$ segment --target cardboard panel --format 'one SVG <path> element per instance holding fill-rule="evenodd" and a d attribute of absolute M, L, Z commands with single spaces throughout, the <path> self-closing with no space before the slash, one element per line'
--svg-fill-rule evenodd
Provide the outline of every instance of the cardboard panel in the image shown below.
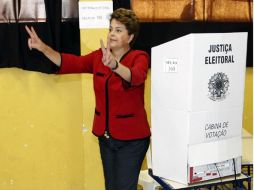
<path fill-rule="evenodd" d="M 242 123 L 242 108 L 238 107 L 239 108 L 221 109 L 216 109 L 212 111 L 194 112 L 188 113 L 190 114 L 189 133 L 189 144 L 193 145 L 194 144 L 206 143 L 214 141 L 219 141 L 224 139 L 228 139 L 236 136 L 240 136 L 241 135 Z"/>
<path fill-rule="evenodd" d="M 212 164 L 228 160 L 234 158 L 241 157 L 241 136 L 243 108 L 243 102 L 246 56 L 247 33 L 215 33 L 211 34 L 190 34 L 177 39 L 152 48 L 152 87 L 151 91 L 152 119 L 152 128 L 153 168 L 155 175 L 171 180 L 187 184 L 188 180 L 186 176 L 190 166 L 202 166 L 206 164 Z M 230 171 L 224 173 L 230 175 Z M 219 175 L 212 177 L 217 178 Z"/>
<path fill-rule="evenodd" d="M 210 34 L 205 34 L 193 35 L 193 51 L 192 74 L 192 85 L 191 92 L 192 96 L 191 110 L 197 111 L 200 110 L 210 110 L 218 108 L 227 108 L 239 106 L 243 107 L 245 74 L 246 64 L 247 40 L 247 33 L 229 33 L 219 34 L 214 33 Z"/>
<path fill-rule="evenodd" d="M 152 163 L 153 173 L 158 176 L 175 181 L 178 181 L 183 183 L 187 183 L 188 146 L 189 132 L 189 117 L 187 112 L 165 109 L 159 106 L 153 105 L 152 108 Z"/>
<path fill-rule="evenodd" d="M 196 166 L 215 163 L 220 162 L 234 158 L 240 157 L 242 154 L 242 140 L 241 136 L 237 136 L 224 140 L 220 140 L 208 143 L 204 143 L 192 145 L 189 146 L 188 153 L 188 162 L 190 166 Z"/>
<path fill-rule="evenodd" d="M 206 111 L 221 108 L 229 108 L 237 106 L 243 106 L 246 59 L 247 37 L 247 33 L 210 33 L 205 34 L 190 34 L 177 39 L 152 48 L 152 100 L 163 107 L 173 109 L 195 111 Z"/>
<path fill-rule="evenodd" d="M 151 81 L 152 105 L 155 104 L 165 108 L 180 110 L 187 110 L 190 104 L 191 95 L 190 91 L 191 85 L 191 80 L 190 80 L 192 72 L 191 71 L 191 54 L 192 42 L 190 36 L 185 36 L 169 42 L 168 42 L 152 48 L 152 66 Z M 166 81 L 163 84 L 162 81 Z"/>

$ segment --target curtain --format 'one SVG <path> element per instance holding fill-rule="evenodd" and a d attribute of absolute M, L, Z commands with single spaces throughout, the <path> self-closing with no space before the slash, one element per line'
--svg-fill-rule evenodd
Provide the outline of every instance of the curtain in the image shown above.
<path fill-rule="evenodd" d="M 45 73 L 54 73 L 57 71 L 57 67 L 41 53 L 36 50 L 30 51 L 27 45 L 28 35 L 25 29 L 25 25 L 32 26 L 34 27 L 37 33 L 42 40 L 56 50 L 62 52 L 71 53 L 79 55 L 80 53 L 80 42 L 78 20 L 78 14 L 70 14 L 73 13 L 78 13 L 78 0 L 0 0 L 0 39 L 2 43 L 0 45 L 0 67 L 18 67 L 26 70 L 37 71 Z M 67 11 L 65 5 L 64 15 L 62 15 L 62 4 L 75 5 L 73 6 L 67 6 Z"/>
<path fill-rule="evenodd" d="M 113 0 L 113 9 L 115 10 L 119 8 L 123 8 L 130 9 L 131 8 L 130 4 L 130 0 Z"/>

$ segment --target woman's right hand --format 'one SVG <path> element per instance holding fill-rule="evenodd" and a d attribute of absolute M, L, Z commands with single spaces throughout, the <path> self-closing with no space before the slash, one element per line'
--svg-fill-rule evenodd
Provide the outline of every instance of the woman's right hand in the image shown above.
<path fill-rule="evenodd" d="M 29 28 L 26 24 L 25 28 L 27 32 L 29 35 L 28 42 L 28 46 L 31 51 L 33 48 L 38 50 L 42 52 L 43 52 L 43 51 L 47 46 L 38 36 L 33 27 Z"/>

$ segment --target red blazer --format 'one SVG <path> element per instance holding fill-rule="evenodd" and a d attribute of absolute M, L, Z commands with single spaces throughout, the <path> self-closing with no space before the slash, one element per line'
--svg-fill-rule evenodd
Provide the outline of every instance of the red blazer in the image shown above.
<path fill-rule="evenodd" d="M 77 56 L 69 54 L 61 54 L 62 61 L 59 72 L 60 74 L 69 73 L 93 73 L 93 79 L 96 103 L 93 127 L 93 133 L 97 136 L 102 136 L 107 129 L 111 136 L 116 139 L 123 140 L 129 140 L 145 138 L 150 136 L 150 130 L 145 109 L 144 108 L 144 83 L 147 75 L 149 58 L 148 54 L 142 51 L 136 50 L 131 50 L 123 56 L 120 62 L 131 70 L 131 83 L 127 82 L 102 63 L 102 51 L 100 49 L 84 56 Z"/>

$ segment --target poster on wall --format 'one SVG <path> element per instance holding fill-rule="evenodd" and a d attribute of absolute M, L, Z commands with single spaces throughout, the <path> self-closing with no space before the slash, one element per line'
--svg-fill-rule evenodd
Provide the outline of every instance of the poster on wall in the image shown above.
<path fill-rule="evenodd" d="M 109 19 L 110 15 L 113 11 L 113 2 L 111 1 L 86 1 L 84 2 L 79 2 L 79 25 L 80 29 L 84 29 L 101 28 L 108 28 L 109 26 Z"/>

